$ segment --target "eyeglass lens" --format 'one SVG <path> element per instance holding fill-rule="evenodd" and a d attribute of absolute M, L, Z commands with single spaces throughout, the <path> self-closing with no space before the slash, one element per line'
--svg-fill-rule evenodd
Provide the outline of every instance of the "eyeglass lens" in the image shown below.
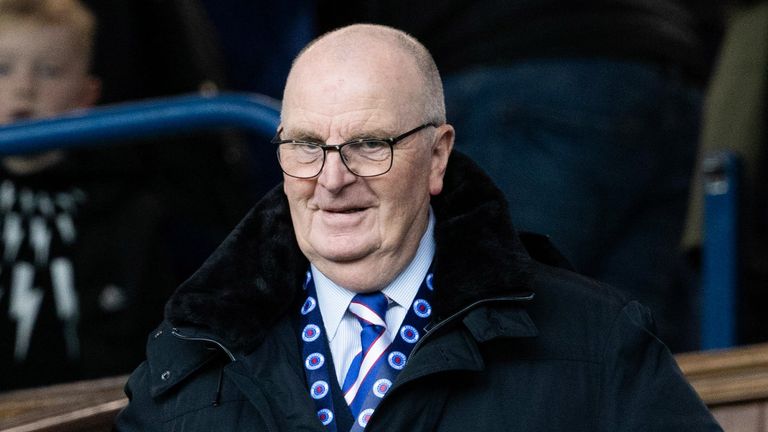
<path fill-rule="evenodd" d="M 391 168 L 392 156 L 392 147 L 388 142 L 377 140 L 367 140 L 343 145 L 340 149 L 342 160 L 348 169 L 356 175 L 365 177 L 385 174 Z M 293 177 L 306 178 L 316 177 L 323 168 L 326 151 L 321 146 L 307 143 L 284 143 L 279 145 L 278 152 L 281 167 L 285 173 Z"/>

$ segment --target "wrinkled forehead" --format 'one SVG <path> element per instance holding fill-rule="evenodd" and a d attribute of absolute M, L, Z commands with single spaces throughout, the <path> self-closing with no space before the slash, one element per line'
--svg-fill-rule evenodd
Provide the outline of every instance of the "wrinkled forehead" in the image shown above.
<path fill-rule="evenodd" d="M 358 112 L 362 115 L 366 112 L 371 115 L 414 116 L 419 114 L 417 108 L 424 105 L 418 101 L 423 97 L 423 86 L 414 60 L 404 52 L 386 44 L 370 42 L 356 45 L 333 46 L 325 45 L 315 46 L 296 61 L 287 81 L 283 101 L 282 120 L 290 124 L 295 114 L 310 114 L 330 117 Z"/>

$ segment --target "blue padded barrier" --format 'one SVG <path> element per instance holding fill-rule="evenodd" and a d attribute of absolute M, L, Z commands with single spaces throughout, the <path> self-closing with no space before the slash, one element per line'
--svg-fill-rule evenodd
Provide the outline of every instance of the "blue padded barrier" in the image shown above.
<path fill-rule="evenodd" d="M 740 157 L 733 152 L 719 152 L 707 156 L 703 161 L 704 201 L 704 224 L 702 256 L 702 349 L 717 349 L 731 347 L 737 344 L 737 320 L 739 272 L 739 187 L 741 171 Z"/>
<path fill-rule="evenodd" d="M 0 153 L 5 155 L 29 153 L 57 148 L 67 148 L 101 144 L 107 145 L 114 141 L 228 127 L 243 129 L 261 136 L 272 137 L 279 123 L 279 103 L 273 99 L 255 94 L 226 93 L 213 96 L 189 95 L 168 98 L 118 104 L 78 111 L 57 118 L 17 122 L 0 128 Z"/>

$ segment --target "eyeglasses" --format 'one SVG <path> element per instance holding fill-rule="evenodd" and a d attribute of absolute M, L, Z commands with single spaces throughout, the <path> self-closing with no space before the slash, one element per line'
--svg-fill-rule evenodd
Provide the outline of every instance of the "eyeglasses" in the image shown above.
<path fill-rule="evenodd" d="M 336 145 L 332 145 L 296 140 L 279 140 L 280 129 L 271 143 L 278 145 L 277 154 L 282 171 L 287 175 L 296 178 L 307 179 L 319 176 L 324 166 L 328 150 L 335 150 L 339 152 L 342 162 L 350 172 L 360 177 L 372 177 L 385 174 L 391 169 L 393 161 L 393 146 L 397 143 L 409 136 L 428 127 L 438 127 L 432 123 L 426 123 L 395 137 L 375 139 L 366 138 L 358 139 Z"/>

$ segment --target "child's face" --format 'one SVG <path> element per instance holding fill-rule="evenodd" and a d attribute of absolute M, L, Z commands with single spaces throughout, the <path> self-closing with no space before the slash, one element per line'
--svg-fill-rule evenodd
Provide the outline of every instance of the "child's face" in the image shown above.
<path fill-rule="evenodd" d="M 88 74 L 88 60 L 84 49 L 78 45 L 72 31 L 63 26 L 22 22 L 5 24 L 0 29 L 0 125 L 24 119 L 49 117 L 74 109 L 92 105 L 98 97 L 100 82 Z"/>

